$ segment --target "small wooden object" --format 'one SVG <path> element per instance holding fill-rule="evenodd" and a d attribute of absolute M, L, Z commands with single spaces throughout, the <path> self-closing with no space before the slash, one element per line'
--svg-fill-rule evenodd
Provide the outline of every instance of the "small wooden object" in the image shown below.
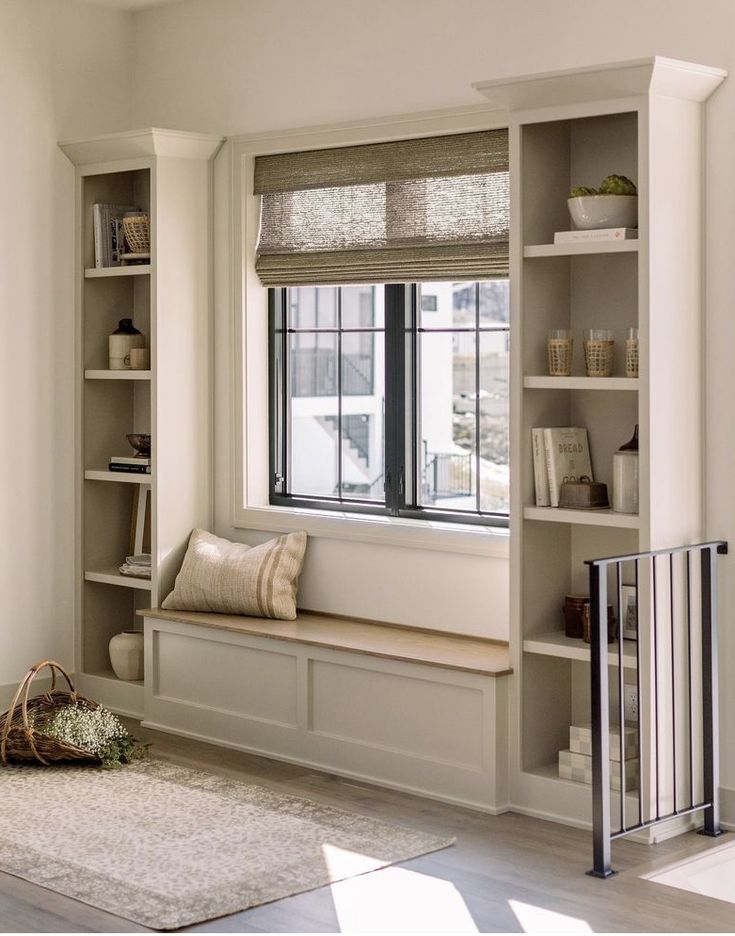
<path fill-rule="evenodd" d="M 78 694 L 68 674 L 56 661 L 41 661 L 31 668 L 21 681 L 8 711 L 1 717 L 2 731 L 0 738 L 0 761 L 5 767 L 10 763 L 34 762 L 46 765 L 61 762 L 90 762 L 99 763 L 99 758 L 87 751 L 43 734 L 43 726 L 56 710 L 72 704 L 90 710 L 99 709 L 98 704 Z M 51 671 L 51 686 L 48 692 L 29 699 L 29 692 L 33 681 L 39 672 L 47 666 Z M 57 672 L 67 681 L 68 691 L 56 688 Z"/>
<path fill-rule="evenodd" d="M 609 503 L 606 484 L 599 482 L 594 482 L 584 476 L 577 482 L 563 482 L 560 489 L 559 508 L 586 509 L 592 510 L 609 508 Z"/>

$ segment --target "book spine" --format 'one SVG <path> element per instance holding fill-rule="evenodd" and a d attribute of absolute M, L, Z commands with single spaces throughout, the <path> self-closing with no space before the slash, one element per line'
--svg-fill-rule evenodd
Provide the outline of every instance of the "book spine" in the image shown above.
<path fill-rule="evenodd" d="M 637 233 L 634 229 L 620 228 L 613 228 L 611 229 L 598 229 L 583 231 L 571 231 L 555 232 L 554 239 L 554 243 L 565 243 L 591 241 L 613 241 L 631 239 L 637 239 Z"/>
<path fill-rule="evenodd" d="M 135 466 L 127 464 L 117 463 L 111 462 L 109 465 L 109 471 L 139 474 L 150 474 L 151 470 L 149 466 Z"/>
<path fill-rule="evenodd" d="M 549 487 L 543 429 L 539 428 L 532 428 L 532 441 L 534 476 L 535 490 L 535 501 L 537 507 L 550 507 Z"/>
<path fill-rule="evenodd" d="M 94 248 L 95 268 L 102 268 L 104 259 L 103 246 L 103 237 L 102 204 L 93 204 L 93 220 Z"/>
<path fill-rule="evenodd" d="M 110 241 L 110 205 L 101 205 L 102 246 L 103 266 L 108 268 L 111 264 Z"/>
<path fill-rule="evenodd" d="M 549 494 L 549 506 L 554 507 L 559 507 L 559 502 L 560 484 L 556 470 L 556 462 L 553 452 L 553 435 L 552 430 L 547 428 L 543 430 L 544 440 L 545 458 L 547 471 Z"/>

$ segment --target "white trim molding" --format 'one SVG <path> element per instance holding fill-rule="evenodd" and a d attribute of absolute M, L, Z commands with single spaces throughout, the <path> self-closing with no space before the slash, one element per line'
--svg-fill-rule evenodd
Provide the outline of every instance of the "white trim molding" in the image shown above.
<path fill-rule="evenodd" d="M 215 396 L 227 405 L 217 405 L 215 432 L 217 459 L 215 516 L 218 531 L 236 528 L 286 532 L 293 529 L 304 529 L 312 536 L 508 558 L 508 530 L 487 527 L 313 510 L 309 511 L 270 506 L 268 495 L 269 450 L 267 358 L 268 336 L 267 290 L 259 283 L 254 263 L 259 223 L 259 198 L 253 194 L 254 159 L 257 155 L 492 129 L 507 126 L 507 115 L 492 106 L 482 105 L 425 113 L 231 138 L 221 150 L 216 160 L 215 201 L 215 283 L 216 335 Z"/>

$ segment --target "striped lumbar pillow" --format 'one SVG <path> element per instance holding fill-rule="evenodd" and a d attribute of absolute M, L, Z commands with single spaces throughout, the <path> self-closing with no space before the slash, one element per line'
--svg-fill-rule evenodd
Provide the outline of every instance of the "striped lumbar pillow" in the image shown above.
<path fill-rule="evenodd" d="M 224 613 L 292 620 L 296 618 L 296 594 L 306 546 L 306 532 L 289 533 L 254 547 L 229 541 L 196 528 L 191 534 L 186 554 L 172 591 L 161 604 L 163 609 Z"/>

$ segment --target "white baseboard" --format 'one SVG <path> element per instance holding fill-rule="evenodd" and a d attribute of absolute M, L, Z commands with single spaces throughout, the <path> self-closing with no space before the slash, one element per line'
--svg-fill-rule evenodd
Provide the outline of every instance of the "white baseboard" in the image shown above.
<path fill-rule="evenodd" d="M 349 771 L 342 768 L 338 769 L 305 759 L 296 758 L 223 739 L 213 737 L 177 727 L 173 728 L 146 719 L 140 723 L 143 728 L 153 730 L 263 757 L 268 759 L 303 767 L 383 788 L 419 796 L 436 801 L 471 809 L 491 815 L 499 815 L 513 810 L 509 804 L 498 807 L 492 807 L 485 804 L 448 795 L 439 796 L 430 791 L 409 785 L 385 781 L 378 777 Z"/>
<path fill-rule="evenodd" d="M 0 715 L 9 708 L 18 687 L 19 683 L 15 682 L 16 683 L 0 684 Z M 51 685 L 51 680 L 50 676 L 39 676 L 33 681 L 30 693 L 31 697 L 41 694 L 49 690 Z"/>
<path fill-rule="evenodd" d="M 720 802 L 721 824 L 726 830 L 731 831 L 735 830 L 735 789 L 723 786 L 720 786 Z"/>

